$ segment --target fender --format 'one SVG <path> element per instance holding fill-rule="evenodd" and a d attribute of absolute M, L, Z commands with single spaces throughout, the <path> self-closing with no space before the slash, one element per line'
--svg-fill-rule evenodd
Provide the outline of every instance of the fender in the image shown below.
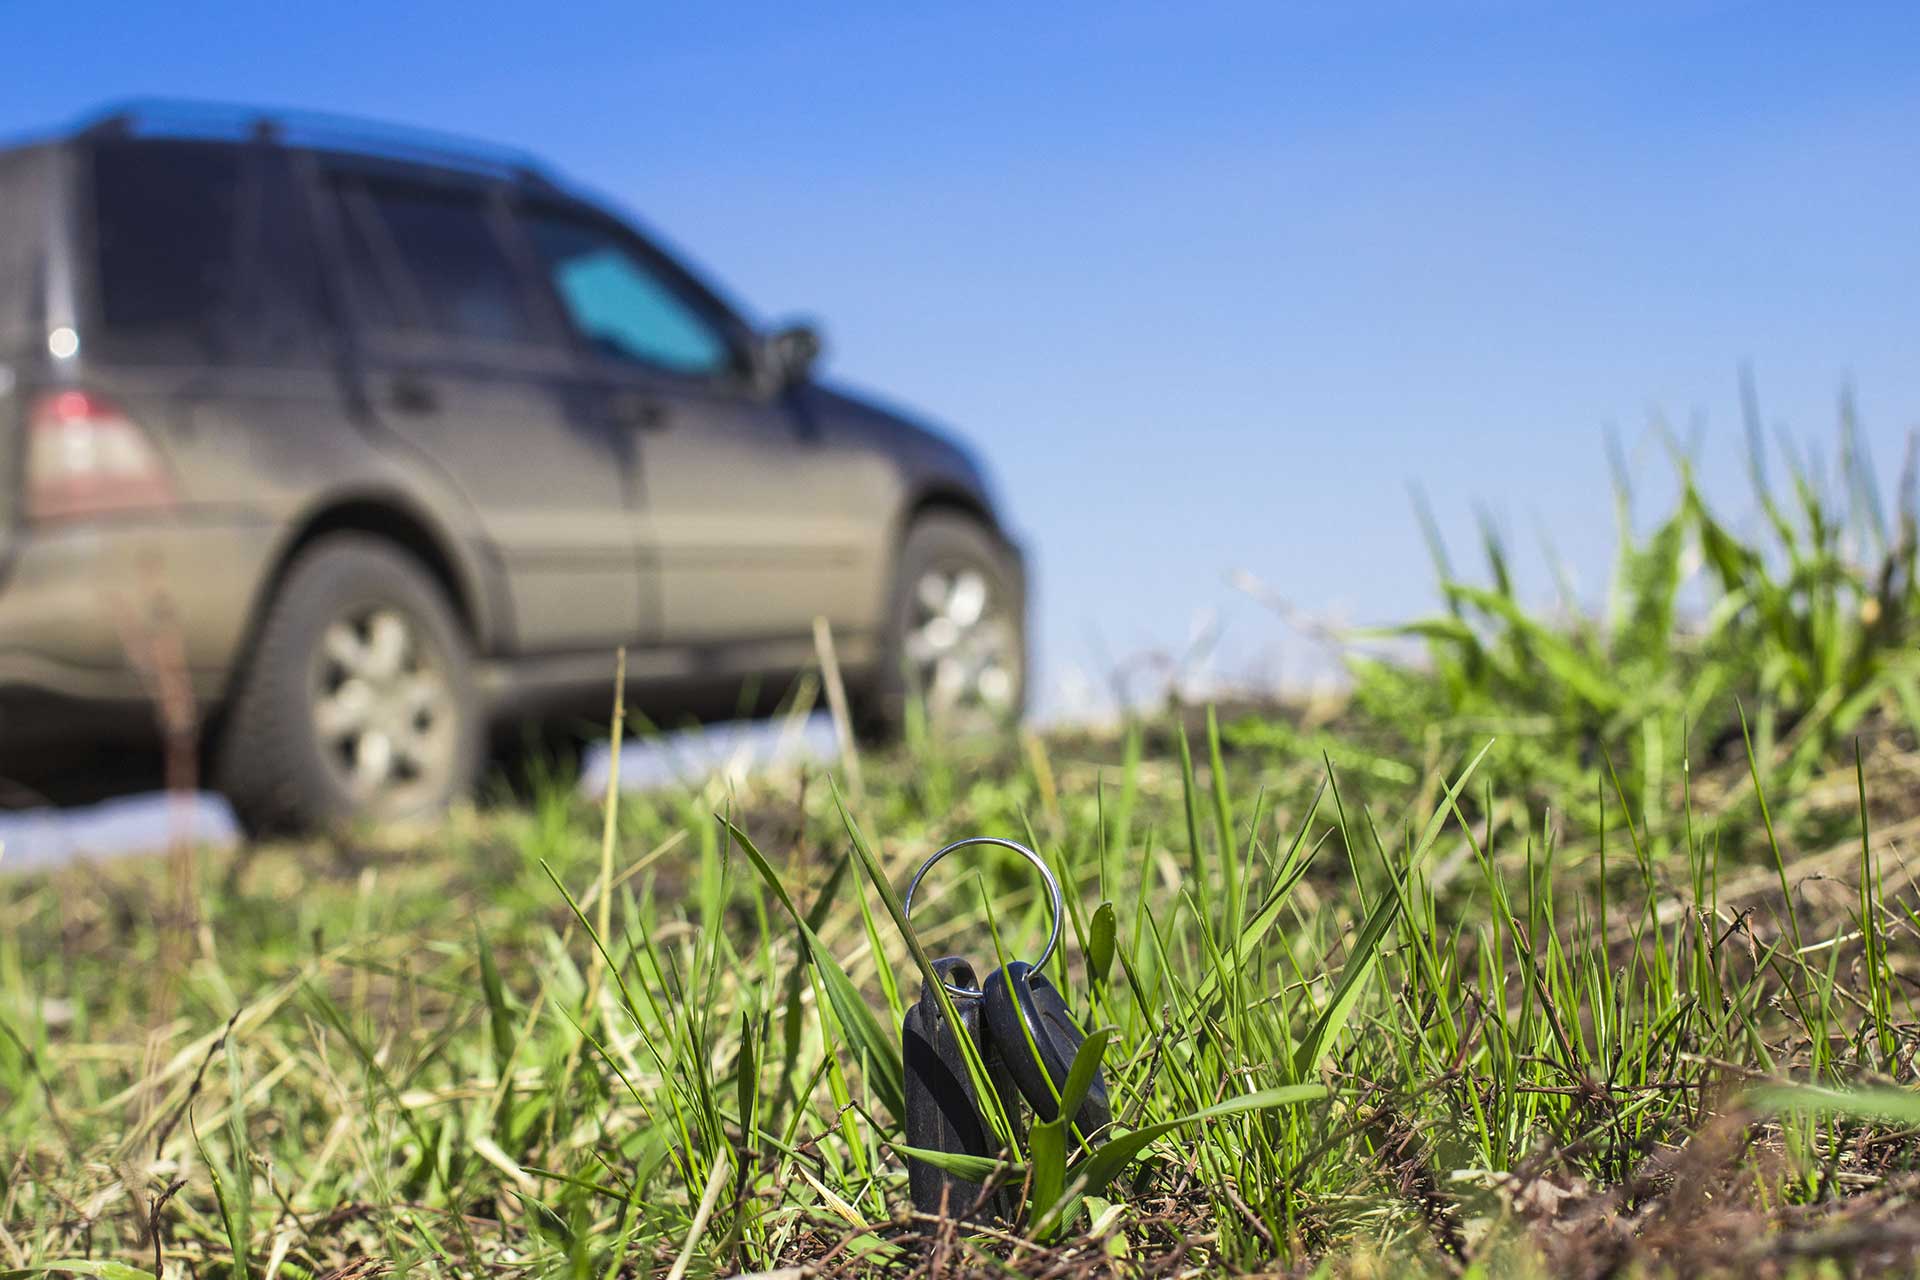
<path fill-rule="evenodd" d="M 284 528 L 267 572 L 257 590 L 250 612 L 249 637 L 277 592 L 289 565 L 302 548 L 329 532 L 352 530 L 384 537 L 412 553 L 447 592 L 457 617 L 467 629 L 478 655 L 497 652 L 509 638 L 504 633 L 510 625 L 501 578 L 483 548 L 458 538 L 442 522 L 397 488 L 373 487 L 330 492 L 311 501 Z"/>

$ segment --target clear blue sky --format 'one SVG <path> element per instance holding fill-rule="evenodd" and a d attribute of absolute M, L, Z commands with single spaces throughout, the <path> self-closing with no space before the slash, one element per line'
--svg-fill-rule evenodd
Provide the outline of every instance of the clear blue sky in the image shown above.
<path fill-rule="evenodd" d="M 1221 609 L 1230 668 L 1285 648 L 1291 673 L 1307 672 L 1305 650 L 1223 580 L 1249 567 L 1307 609 L 1381 621 L 1429 606 L 1431 578 L 1405 490 L 1417 478 L 1460 543 L 1480 502 L 1508 529 L 1544 592 L 1536 530 L 1546 528 L 1591 594 L 1602 588 L 1612 541 L 1602 431 L 1616 426 L 1658 478 L 1649 420 L 1702 421 L 1702 458 L 1739 509 L 1736 368 L 1752 363 L 1771 418 L 1827 445 L 1841 386 L 1854 384 L 1882 471 L 1891 476 L 1920 407 L 1920 14 L 1914 5 L 1564 4 L 560 5 L 61 5 L 0 0 L 0 133 L 59 120 L 116 96 L 161 93 L 331 109 L 458 131 L 529 148 L 640 213 L 765 318 L 805 311 L 826 322 L 832 374 L 933 414 L 982 446 L 1037 557 L 1039 641 L 1051 707 L 1068 671 L 1183 640 L 1202 610 Z"/>

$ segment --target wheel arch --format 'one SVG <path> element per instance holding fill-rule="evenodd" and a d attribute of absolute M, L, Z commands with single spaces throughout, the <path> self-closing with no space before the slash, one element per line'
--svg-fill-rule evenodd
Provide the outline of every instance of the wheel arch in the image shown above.
<path fill-rule="evenodd" d="M 1005 538 L 988 504 L 978 495 L 960 486 L 936 483 L 922 487 L 902 511 L 896 530 L 896 545 L 917 521 L 932 513 L 952 514 L 969 518 L 993 535 Z"/>
<path fill-rule="evenodd" d="M 875 615 L 885 626 L 885 613 L 900 587 L 901 558 L 909 536 L 916 525 L 930 515 L 951 515 L 970 520 L 994 538 L 1004 541 L 1004 536 L 987 505 L 980 496 L 961 486 L 936 481 L 919 486 L 898 509 L 894 517 L 885 552 L 885 570 L 880 580 L 881 588 Z"/>
<path fill-rule="evenodd" d="M 970 520 L 1003 548 L 1015 576 L 1024 614 L 1029 584 L 1027 558 L 1023 549 L 1009 534 L 997 517 L 992 505 L 978 492 L 963 486 L 936 482 L 921 487 L 902 509 L 895 525 L 886 582 L 897 584 L 900 553 L 915 524 L 930 515 L 951 515 Z"/>
<path fill-rule="evenodd" d="M 258 587 L 249 615 L 245 652 L 250 651 L 265 613 L 277 597 L 289 571 L 301 553 L 323 537 L 339 532 L 356 532 L 379 538 L 410 554 L 445 592 L 456 619 L 479 651 L 485 652 L 495 643 L 498 620 L 487 593 L 481 569 L 440 524 L 407 499 L 391 492 L 369 491 L 330 496 L 291 524 Z"/>

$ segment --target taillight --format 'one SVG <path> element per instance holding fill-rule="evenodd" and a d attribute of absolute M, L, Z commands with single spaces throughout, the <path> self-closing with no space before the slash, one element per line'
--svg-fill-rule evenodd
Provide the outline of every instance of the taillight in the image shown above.
<path fill-rule="evenodd" d="M 172 505 L 176 494 L 163 461 L 146 433 L 104 397 L 83 391 L 65 390 L 46 394 L 36 401 L 29 418 L 25 484 L 26 512 L 29 519 L 50 520 Z"/>

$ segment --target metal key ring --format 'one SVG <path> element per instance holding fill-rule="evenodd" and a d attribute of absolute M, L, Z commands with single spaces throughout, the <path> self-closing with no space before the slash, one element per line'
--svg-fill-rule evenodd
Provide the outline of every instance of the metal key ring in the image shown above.
<path fill-rule="evenodd" d="M 1059 939 L 1064 908 L 1062 890 L 1058 880 L 1038 854 L 1023 844 L 997 837 L 977 836 L 955 841 L 938 850 L 923 862 L 910 881 L 904 896 L 903 911 L 911 924 L 911 910 L 914 894 L 928 870 L 948 854 L 965 847 L 977 845 L 991 845 L 1011 850 L 1020 854 L 1039 871 L 1048 889 L 1052 914 L 1051 930 L 1045 948 L 1031 967 L 1036 972 L 1042 970 L 1056 948 Z M 984 992 L 979 989 L 962 987 L 943 982 L 943 986 L 953 995 L 982 999 Z"/>

